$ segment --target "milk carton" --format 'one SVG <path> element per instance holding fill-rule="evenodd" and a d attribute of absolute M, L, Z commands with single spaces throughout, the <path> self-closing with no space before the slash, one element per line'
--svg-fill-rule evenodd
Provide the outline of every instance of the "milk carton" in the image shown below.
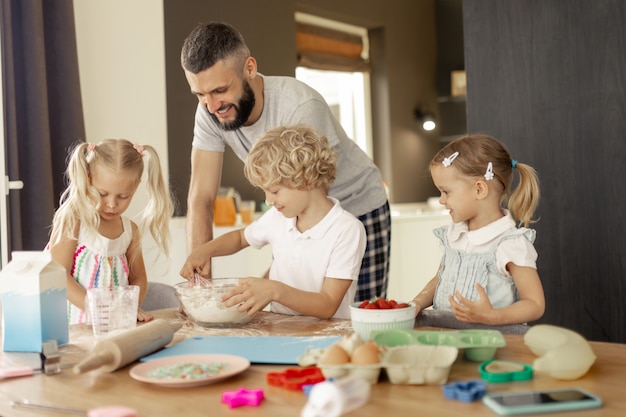
<path fill-rule="evenodd" d="M 0 296 L 2 307 L 3 350 L 7 352 L 42 352 L 42 346 L 44 342 L 55 340 L 59 346 L 69 342 L 66 289 L 66 269 L 52 260 L 49 252 L 32 252 L 13 252 L 11 261 L 0 272 Z"/>

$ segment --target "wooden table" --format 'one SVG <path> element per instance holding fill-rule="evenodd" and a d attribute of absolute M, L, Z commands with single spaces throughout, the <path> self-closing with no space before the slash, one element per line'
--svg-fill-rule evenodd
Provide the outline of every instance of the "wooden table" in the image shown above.
<path fill-rule="evenodd" d="M 11 407 L 10 400 L 24 400 L 51 405 L 85 409 L 113 405 L 124 405 L 136 409 L 141 417 L 244 416 L 298 417 L 307 400 L 304 393 L 267 385 L 265 373 L 279 371 L 294 366 L 274 365 L 253 365 L 243 373 L 218 383 L 190 388 L 164 388 L 134 380 L 129 375 L 131 364 L 112 373 L 99 374 L 95 371 L 75 376 L 68 367 L 55 375 L 37 375 L 0 381 L 0 417 L 63 415 Z M 488 385 L 491 391 L 515 391 L 573 387 L 581 387 L 601 396 L 606 404 L 600 409 L 576 412 L 579 417 L 626 415 L 626 345 L 592 342 L 592 347 L 598 358 L 587 375 L 576 381 L 560 381 L 544 375 L 536 375 L 532 381 Z M 373 417 L 410 415 L 437 416 L 496 416 L 480 402 L 467 403 L 443 398 L 441 386 L 407 385 L 393 385 L 383 376 L 377 384 L 373 385 L 369 402 L 348 415 Z M 237 329 L 203 329 L 186 322 L 176 334 L 172 344 L 195 335 L 316 335 L 325 336 L 350 334 L 352 330 L 348 320 L 320 320 L 308 317 L 282 316 L 262 311 L 247 326 Z M 62 363 L 70 364 L 80 361 L 93 346 L 94 341 L 90 326 L 70 326 L 70 343 L 61 347 Z M 236 390 L 242 387 L 264 389 L 265 398 L 260 407 L 244 406 L 232 409 L 220 402 L 222 392 Z M 506 335 L 507 346 L 497 350 L 496 359 L 517 361 L 532 364 L 534 356 L 524 344 L 522 336 Z M 478 379 L 478 363 L 465 360 L 461 354 L 450 370 L 449 381 Z M 182 320 L 175 309 L 155 311 L 155 317 L 174 322 Z M 15 354 L 0 353 L 2 366 L 11 365 Z"/>

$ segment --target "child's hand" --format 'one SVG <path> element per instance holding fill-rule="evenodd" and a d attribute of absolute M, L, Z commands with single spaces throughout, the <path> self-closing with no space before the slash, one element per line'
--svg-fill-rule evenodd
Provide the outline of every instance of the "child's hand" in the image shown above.
<path fill-rule="evenodd" d="M 239 303 L 238 310 L 242 312 L 246 311 L 248 315 L 252 315 L 261 310 L 272 301 L 271 289 L 272 285 L 272 281 L 258 278 L 248 278 L 244 279 L 240 279 L 237 286 L 223 296 L 222 300 L 228 308 Z"/>
<path fill-rule="evenodd" d="M 155 317 L 151 314 L 144 311 L 140 308 L 139 307 L 137 314 L 137 321 L 142 322 L 148 322 L 153 320 L 154 318 Z"/>
<path fill-rule="evenodd" d="M 192 279 L 196 273 L 203 277 L 210 277 L 210 272 L 211 264 L 210 259 L 198 253 L 197 249 L 188 257 L 185 263 L 181 269 L 180 274 L 182 277 L 188 280 Z"/>
<path fill-rule="evenodd" d="M 483 286 L 476 284 L 476 288 L 479 294 L 479 297 L 477 301 L 472 301 L 464 297 L 457 291 L 455 292 L 455 296 L 449 296 L 450 305 L 453 313 L 458 320 L 464 322 L 490 324 L 488 318 L 491 312 L 493 312 L 493 307 Z"/>

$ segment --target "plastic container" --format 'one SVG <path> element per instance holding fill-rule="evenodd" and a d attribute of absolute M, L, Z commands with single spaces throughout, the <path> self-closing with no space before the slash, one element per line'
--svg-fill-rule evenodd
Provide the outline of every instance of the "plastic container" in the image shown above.
<path fill-rule="evenodd" d="M 447 331 L 403 330 L 394 330 L 376 331 L 371 334 L 372 338 L 378 345 L 392 347 L 398 346 L 415 345 L 449 346 L 464 350 L 465 357 L 470 360 L 480 362 L 493 359 L 497 349 L 506 346 L 506 342 L 501 332 L 496 330 L 464 329 L 466 330 Z"/>
<path fill-rule="evenodd" d="M 301 417 L 336 417 L 349 412 L 363 405 L 368 401 L 370 396 L 371 386 L 367 381 L 359 377 L 353 376 L 332 381 L 321 382 L 313 386 L 310 392 L 307 402 L 301 412 Z"/>
<path fill-rule="evenodd" d="M 440 385 L 447 382 L 450 369 L 458 355 L 458 348 L 449 346 L 437 346 L 409 345 L 390 348 L 383 359 L 383 366 L 391 383 L 396 384 L 435 385 Z"/>
<path fill-rule="evenodd" d="M 535 355 L 540 356 L 533 362 L 533 367 L 536 372 L 547 374 L 557 379 L 569 380 L 578 379 L 587 373 L 597 358 L 587 340 L 581 335 L 571 330 L 557 326 L 541 324 L 533 326 L 524 336 L 524 342 Z"/>
<path fill-rule="evenodd" d="M 376 331 L 403 329 L 413 329 L 415 321 L 416 311 L 416 307 L 413 302 L 409 303 L 409 307 L 404 308 L 386 309 L 368 309 L 358 308 L 359 302 L 350 304 L 351 320 L 352 326 L 355 332 L 361 337 L 363 341 L 371 340 L 371 332 Z"/>
<path fill-rule="evenodd" d="M 416 385 L 425 384 L 434 385 L 446 383 L 451 366 L 457 358 L 459 352 L 459 348 L 447 346 L 406 345 L 388 348 L 383 348 L 383 354 L 380 363 L 372 364 L 355 364 L 351 363 L 326 365 L 317 362 L 316 366 L 321 370 L 324 377 L 328 379 L 336 379 L 354 377 L 362 378 L 371 384 L 376 384 L 384 368 L 390 381 L 395 384 L 412 384 Z"/>

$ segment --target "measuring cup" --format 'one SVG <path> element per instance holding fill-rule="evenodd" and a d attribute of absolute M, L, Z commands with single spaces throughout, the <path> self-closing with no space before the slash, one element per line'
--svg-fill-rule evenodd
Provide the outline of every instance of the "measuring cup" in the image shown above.
<path fill-rule="evenodd" d="M 105 288 L 92 288 L 87 290 L 87 303 L 93 329 L 94 335 L 97 338 L 105 337 L 113 333 L 134 328 L 136 326 L 139 296 L 139 286 L 134 285 Z"/>

